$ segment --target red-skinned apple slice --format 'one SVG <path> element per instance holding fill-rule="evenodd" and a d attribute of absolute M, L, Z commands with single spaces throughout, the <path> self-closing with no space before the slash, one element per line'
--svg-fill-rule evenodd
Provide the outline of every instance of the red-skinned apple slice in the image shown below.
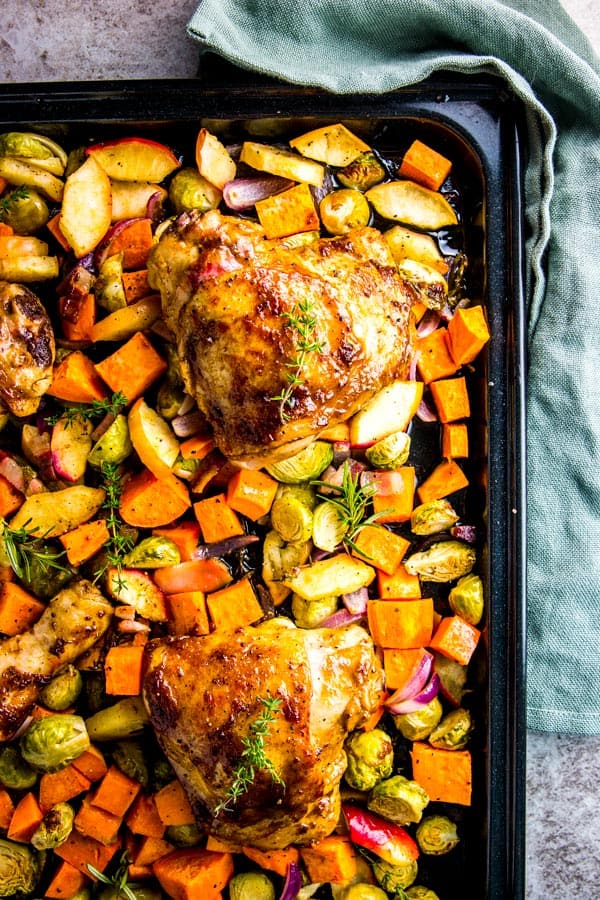
<path fill-rule="evenodd" d="M 76 417 L 71 420 L 64 418 L 59 419 L 53 427 L 51 438 L 52 465 L 57 477 L 71 483 L 79 481 L 84 475 L 88 456 L 92 447 L 91 434 L 94 426 L 87 420 L 81 417 Z"/>
<path fill-rule="evenodd" d="M 161 182 L 176 169 L 180 167 L 181 163 L 169 148 L 161 143 L 141 138 L 123 138 L 118 140 L 93 145 L 86 149 L 86 154 L 96 159 L 110 178 L 121 181 L 144 182 Z"/>
<path fill-rule="evenodd" d="M 350 442 L 353 447 L 367 447 L 379 440 L 395 432 L 406 430 L 418 407 L 423 394 L 423 382 L 397 380 L 378 391 L 350 420 Z"/>
<path fill-rule="evenodd" d="M 154 183 L 114 181 L 112 185 L 112 216 L 113 222 L 140 217 L 148 216 L 148 203 L 158 194 L 154 202 L 161 202 L 166 199 L 167 193 L 165 189 Z"/>
<path fill-rule="evenodd" d="M 110 226 L 112 210 L 111 189 L 110 179 L 94 158 L 90 157 L 66 179 L 65 185 L 59 227 L 78 258 L 82 257 L 95 248 Z"/>

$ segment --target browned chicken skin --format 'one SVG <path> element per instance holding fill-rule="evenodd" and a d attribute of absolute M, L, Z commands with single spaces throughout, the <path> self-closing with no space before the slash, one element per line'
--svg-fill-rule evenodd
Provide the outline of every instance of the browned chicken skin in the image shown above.
<path fill-rule="evenodd" d="M 356 624 L 337 629 L 298 629 L 286 618 L 276 618 L 257 626 L 204 636 L 154 640 L 146 648 L 148 668 L 144 684 L 144 697 L 157 738 L 186 791 L 200 828 L 237 844 L 272 849 L 319 840 L 333 831 L 340 814 L 339 782 L 347 765 L 343 745 L 346 735 L 364 722 L 379 704 L 382 681 L 381 669 L 368 633 Z M 264 738 L 265 753 L 280 781 L 262 769 L 236 803 L 227 802 L 244 747 L 243 740 L 252 736 L 252 725 L 264 711 L 262 700 L 272 698 L 280 701 Z M 228 806 L 214 815 L 215 808 L 224 803 Z"/>
<path fill-rule="evenodd" d="M 0 282 L 0 397 L 14 415 L 23 417 L 36 412 L 42 396 L 50 386 L 55 352 L 54 336 L 50 320 L 40 300 L 28 288 L 14 283 Z"/>
<path fill-rule="evenodd" d="M 293 453 L 327 426 L 346 420 L 385 384 L 406 374 L 411 351 L 409 317 L 413 295 L 410 285 L 399 276 L 386 243 L 376 228 L 358 228 L 343 236 L 319 240 L 289 249 L 283 242 L 266 241 L 260 226 L 212 211 L 203 215 L 195 211 L 180 216 L 152 250 L 148 266 L 150 284 L 161 291 L 165 319 L 177 338 L 181 368 L 187 391 L 193 396 L 211 424 L 218 447 L 228 457 L 240 462 L 260 464 Z M 304 309 L 315 319 L 308 338 L 317 347 L 303 354 L 301 329 L 291 321 Z M 298 378 L 286 404 L 277 400 L 290 384 L 291 374 Z"/>

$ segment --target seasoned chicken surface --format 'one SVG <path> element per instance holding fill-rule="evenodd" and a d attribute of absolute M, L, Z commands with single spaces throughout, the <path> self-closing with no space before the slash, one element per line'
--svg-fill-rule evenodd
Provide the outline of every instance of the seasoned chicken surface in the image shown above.
<path fill-rule="evenodd" d="M 272 849 L 319 840 L 333 831 L 340 813 L 339 783 L 347 764 L 343 744 L 348 733 L 361 725 L 379 704 L 383 676 L 368 633 L 357 624 L 337 629 L 299 629 L 282 616 L 253 627 L 199 637 L 161 639 L 150 642 L 146 650 L 148 666 L 144 684 L 144 697 L 157 738 L 186 791 L 200 829 L 237 844 Z M 276 778 L 263 767 L 235 802 L 231 798 L 236 769 L 243 761 L 244 742 L 254 738 L 253 725 L 265 710 L 262 700 L 279 700 L 278 708 L 270 715 L 263 746 Z"/>
<path fill-rule="evenodd" d="M 27 288 L 21 285 L 0 281 L 0 397 L 14 415 L 21 417 L 36 413 L 42 396 L 50 386 L 55 352 L 54 333 L 47 313 L 38 297 Z"/>
<path fill-rule="evenodd" d="M 346 420 L 380 388 L 406 374 L 411 350 L 409 315 L 414 296 L 410 284 L 400 277 L 385 240 L 375 228 L 357 228 L 344 236 L 322 239 L 291 248 L 283 242 L 266 241 L 259 225 L 212 211 L 204 214 L 194 211 L 184 214 L 165 232 L 151 253 L 148 266 L 150 284 L 161 292 L 165 320 L 176 336 L 184 384 L 212 425 L 217 445 L 227 457 L 242 462 L 259 464 L 293 453 L 329 425 Z"/>
<path fill-rule="evenodd" d="M 93 645 L 107 631 L 112 615 L 112 606 L 94 585 L 87 581 L 82 580 L 61 590 L 49 603 L 39 620 L 28 631 L 0 642 L 0 741 L 9 740 L 28 716 L 41 690 L 56 674 Z"/>

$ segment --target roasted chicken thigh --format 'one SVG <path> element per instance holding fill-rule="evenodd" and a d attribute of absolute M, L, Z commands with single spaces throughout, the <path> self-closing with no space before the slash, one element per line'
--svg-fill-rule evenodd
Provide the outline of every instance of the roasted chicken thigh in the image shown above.
<path fill-rule="evenodd" d="M 333 831 L 340 813 L 339 782 L 347 765 L 343 745 L 347 733 L 360 726 L 379 705 L 383 674 L 368 633 L 357 624 L 335 629 L 300 629 L 281 616 L 254 627 L 244 627 L 232 632 L 214 632 L 207 636 L 158 639 L 146 645 L 148 667 L 144 685 L 144 697 L 156 736 L 185 789 L 200 828 L 237 844 L 272 849 L 319 840 Z M 256 734 L 252 726 L 260 717 L 266 700 L 276 701 L 263 738 L 264 754 L 273 770 L 258 764 L 246 790 L 235 796 L 236 769 L 244 768 L 244 749 Z"/>
<path fill-rule="evenodd" d="M 164 317 L 176 337 L 184 384 L 212 426 L 217 445 L 226 457 L 244 463 L 261 463 L 290 454 L 315 438 L 324 427 L 346 420 L 380 388 L 406 373 L 411 353 L 409 317 L 413 294 L 410 284 L 400 277 L 383 236 L 374 228 L 358 228 L 343 236 L 316 240 L 291 247 L 283 241 L 266 241 L 259 225 L 212 211 L 204 214 L 194 211 L 181 215 L 152 249 L 148 265 L 150 285 L 161 291 Z"/>

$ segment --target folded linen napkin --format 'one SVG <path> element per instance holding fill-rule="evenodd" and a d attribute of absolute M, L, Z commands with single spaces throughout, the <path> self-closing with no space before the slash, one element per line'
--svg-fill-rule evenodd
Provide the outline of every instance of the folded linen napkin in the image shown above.
<path fill-rule="evenodd" d="M 422 80 L 439 69 L 468 73 L 491 72 L 504 78 L 525 107 L 530 153 L 526 176 L 528 353 L 528 634 L 527 715 L 530 729 L 600 735 L 600 334 L 600 64 L 591 47 L 556 0 L 453 0 L 452 4 L 429 0 L 309 0 L 299 4 L 281 0 L 203 0 L 188 24 L 188 34 L 232 62 L 257 72 L 338 92 L 384 92 Z"/>

